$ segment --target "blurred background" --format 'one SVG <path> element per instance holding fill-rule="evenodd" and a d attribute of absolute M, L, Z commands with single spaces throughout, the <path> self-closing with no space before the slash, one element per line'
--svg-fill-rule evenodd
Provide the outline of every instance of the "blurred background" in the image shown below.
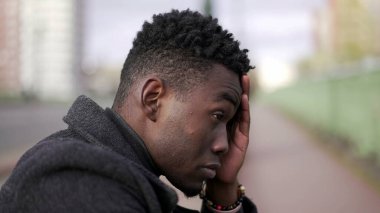
<path fill-rule="evenodd" d="M 76 96 L 85 94 L 100 103 L 104 107 L 111 106 L 118 83 L 121 69 L 136 34 L 145 20 L 150 21 L 153 14 L 188 8 L 217 17 L 222 26 L 232 32 L 241 43 L 241 47 L 249 49 L 251 63 L 257 67 L 250 72 L 253 87 L 251 145 L 241 177 L 248 189 L 248 195 L 255 201 L 262 212 L 380 212 L 380 20 L 380 0 L 234 0 L 200 0 L 186 1 L 164 0 L 159 1 L 149 0 L 132 1 L 122 0 L 0 0 L 0 185 L 4 182 L 22 153 L 42 138 L 67 126 L 61 121 Z M 181 198 L 181 203 L 195 209 L 199 208 L 199 200 Z"/>

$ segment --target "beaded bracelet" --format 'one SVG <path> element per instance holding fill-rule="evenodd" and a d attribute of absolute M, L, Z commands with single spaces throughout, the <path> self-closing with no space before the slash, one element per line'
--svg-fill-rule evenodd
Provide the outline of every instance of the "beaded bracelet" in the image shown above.
<path fill-rule="evenodd" d="M 220 204 L 217 204 L 211 201 L 206 198 L 206 185 L 207 184 L 203 183 L 202 190 L 199 196 L 200 196 L 200 198 L 204 200 L 206 205 L 207 206 L 213 209 L 221 211 L 227 211 L 232 210 L 236 208 L 242 203 L 244 195 L 245 195 L 245 187 L 239 183 L 237 191 L 238 195 L 238 199 L 233 204 L 225 206 Z"/>

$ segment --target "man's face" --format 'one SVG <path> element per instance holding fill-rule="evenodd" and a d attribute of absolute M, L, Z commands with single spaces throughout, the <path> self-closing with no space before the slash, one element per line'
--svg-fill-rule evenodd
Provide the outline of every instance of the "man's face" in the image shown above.
<path fill-rule="evenodd" d="M 200 86 L 196 86 L 191 93 L 185 100 L 179 100 L 172 96 L 167 101 L 165 105 L 160 112 L 160 118 L 157 122 L 158 132 L 152 151 L 153 157 L 163 173 L 171 183 L 182 191 L 188 196 L 194 196 L 198 194 L 201 189 L 202 183 L 205 180 L 214 178 L 216 169 L 220 167 L 220 157 L 228 151 L 227 128 L 226 128 L 228 121 L 232 119 L 236 112 L 240 103 L 241 95 L 242 91 L 238 75 L 220 65 L 215 65 L 208 76 L 208 80 Z"/>

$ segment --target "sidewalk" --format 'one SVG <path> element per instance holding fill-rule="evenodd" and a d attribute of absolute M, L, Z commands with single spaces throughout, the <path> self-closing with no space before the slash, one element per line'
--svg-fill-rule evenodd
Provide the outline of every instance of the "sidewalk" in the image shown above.
<path fill-rule="evenodd" d="M 63 105 L 40 103 L 1 103 L 0 108 L 0 186 L 3 184 L 6 178 L 18 160 L 25 151 L 42 139 L 56 131 L 64 128 L 67 126 L 62 122 L 62 118 L 69 108 L 65 105 Z"/>
<path fill-rule="evenodd" d="M 241 182 L 246 185 L 248 196 L 254 200 L 260 212 L 265 213 L 318 213 L 322 212 L 331 213 L 357 213 L 361 212 L 370 213 L 380 213 L 380 195 L 371 186 L 355 175 L 346 167 L 337 162 L 333 156 L 322 149 L 316 140 L 306 133 L 303 129 L 276 112 L 260 105 L 255 105 L 252 114 L 251 142 L 246 160 L 241 176 Z"/>

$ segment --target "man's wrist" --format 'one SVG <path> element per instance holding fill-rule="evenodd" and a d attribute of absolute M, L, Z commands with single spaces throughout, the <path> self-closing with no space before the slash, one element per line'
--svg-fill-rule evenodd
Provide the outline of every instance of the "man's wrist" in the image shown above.
<path fill-rule="evenodd" d="M 245 188 L 240 183 L 239 185 L 237 181 L 232 184 L 221 183 L 215 182 L 210 182 L 206 184 L 204 183 L 202 191 L 199 196 L 203 199 L 204 204 L 207 208 L 216 212 L 222 211 L 233 212 L 237 212 L 241 208 L 241 204 L 243 200 L 245 193 Z"/>
<path fill-rule="evenodd" d="M 237 180 L 232 183 L 225 183 L 215 179 L 207 182 L 206 193 L 206 197 L 216 203 L 223 205 L 229 205 L 235 202 L 238 198 L 237 187 L 238 189 L 239 184 Z"/>
<path fill-rule="evenodd" d="M 239 203 L 237 206 L 232 209 L 228 210 L 219 210 L 216 208 L 212 207 L 208 205 L 206 205 L 206 208 L 210 211 L 216 213 L 235 213 L 239 212 L 242 207 L 242 203 Z"/>

